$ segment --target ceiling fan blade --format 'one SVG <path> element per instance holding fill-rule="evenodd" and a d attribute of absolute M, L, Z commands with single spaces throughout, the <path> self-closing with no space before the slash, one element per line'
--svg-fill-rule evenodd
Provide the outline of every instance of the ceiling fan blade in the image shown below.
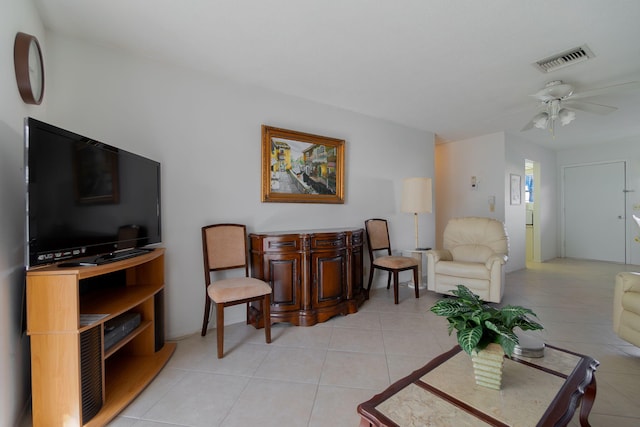
<path fill-rule="evenodd" d="M 531 120 L 521 129 L 521 133 L 522 132 L 532 129 L 534 125 L 534 121 L 532 120 Z"/>
<path fill-rule="evenodd" d="M 564 101 L 563 105 L 573 109 L 587 112 L 601 115 L 605 115 L 613 112 L 617 110 L 617 108 L 612 106 L 603 105 L 590 102 L 582 101 L 577 102 L 572 100 L 568 101 Z"/>
<path fill-rule="evenodd" d="M 618 92 L 638 90 L 640 89 L 640 81 L 634 81 L 630 82 L 624 83 L 589 90 L 576 92 L 571 95 L 570 99 L 577 99 L 608 94 Z"/>

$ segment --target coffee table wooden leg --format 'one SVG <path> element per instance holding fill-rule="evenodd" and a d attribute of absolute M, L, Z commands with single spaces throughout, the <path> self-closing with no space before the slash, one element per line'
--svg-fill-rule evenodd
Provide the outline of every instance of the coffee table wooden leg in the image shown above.
<path fill-rule="evenodd" d="M 593 375 L 591 381 L 585 390 L 580 410 L 580 425 L 583 427 L 590 427 L 588 417 L 593 406 L 595 400 L 596 394 L 596 379 Z"/>

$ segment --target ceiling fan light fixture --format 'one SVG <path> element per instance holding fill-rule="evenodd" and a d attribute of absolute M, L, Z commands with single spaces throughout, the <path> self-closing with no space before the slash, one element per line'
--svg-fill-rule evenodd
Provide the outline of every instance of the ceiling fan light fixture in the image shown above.
<path fill-rule="evenodd" d="M 538 114 L 532 119 L 533 125 L 537 128 L 542 129 L 546 129 L 549 122 L 549 114 L 545 112 L 542 112 Z"/>
<path fill-rule="evenodd" d="M 558 117 L 562 125 L 566 125 L 575 120 L 576 116 L 575 112 L 564 108 L 559 110 Z"/>

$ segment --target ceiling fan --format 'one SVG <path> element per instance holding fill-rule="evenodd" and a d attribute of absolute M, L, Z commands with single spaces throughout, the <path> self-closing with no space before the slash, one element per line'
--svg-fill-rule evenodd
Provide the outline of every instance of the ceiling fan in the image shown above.
<path fill-rule="evenodd" d="M 575 92 L 573 86 L 560 80 L 554 80 L 546 84 L 544 88 L 531 96 L 537 99 L 541 103 L 542 111 L 535 116 L 523 127 L 521 131 L 525 131 L 535 127 L 541 129 L 549 129 L 554 134 L 555 126 L 558 121 L 564 126 L 574 120 L 576 116 L 575 110 L 583 111 L 601 115 L 606 115 L 618 109 L 615 107 L 584 101 L 576 101 L 581 99 L 621 91 L 626 91 L 640 89 L 640 82 L 629 82 L 585 91 L 579 92 Z"/>

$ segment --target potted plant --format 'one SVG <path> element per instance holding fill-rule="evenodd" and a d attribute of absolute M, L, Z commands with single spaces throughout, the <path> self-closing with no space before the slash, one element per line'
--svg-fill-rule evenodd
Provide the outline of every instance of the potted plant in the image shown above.
<path fill-rule="evenodd" d="M 459 284 L 452 294 L 457 298 L 446 298 L 439 301 L 432 306 L 430 311 L 447 319 L 449 335 L 455 329 L 457 333 L 457 340 L 461 348 L 472 357 L 476 374 L 476 384 L 499 389 L 501 381 L 501 371 L 504 355 L 511 356 L 515 347 L 519 342 L 514 330 L 516 328 L 523 330 L 540 330 L 544 327 L 528 316 L 538 317 L 532 310 L 519 306 L 507 305 L 501 308 L 496 308 L 483 301 L 466 287 Z"/>

